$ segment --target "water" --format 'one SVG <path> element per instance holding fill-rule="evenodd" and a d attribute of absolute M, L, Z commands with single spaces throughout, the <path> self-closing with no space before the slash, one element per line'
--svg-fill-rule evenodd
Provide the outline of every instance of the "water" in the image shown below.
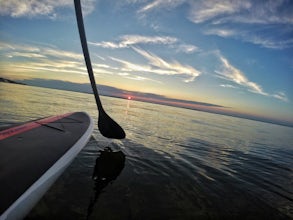
<path fill-rule="evenodd" d="M 103 139 L 96 127 L 90 141 L 70 166 L 25 219 L 158 219 L 293 219 L 293 128 L 219 115 L 160 105 L 106 97 L 101 98 L 107 112 L 126 130 L 127 138 L 123 141 Z M 97 113 L 93 95 L 64 91 L 0 83 L 0 126 L 11 124 L 51 115 L 75 111 L 87 111 L 97 121 Z M 96 160 L 100 155 L 99 151 L 108 147 L 115 151 L 122 151 L 126 156 L 123 166 L 112 180 L 102 185 L 92 178 Z"/>

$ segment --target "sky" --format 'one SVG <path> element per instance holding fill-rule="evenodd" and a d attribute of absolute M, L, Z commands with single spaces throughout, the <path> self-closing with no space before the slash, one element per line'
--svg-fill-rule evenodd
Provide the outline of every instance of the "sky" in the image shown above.
<path fill-rule="evenodd" d="M 112 87 L 120 91 L 133 91 L 133 99 L 141 99 L 148 94 L 163 101 L 186 100 L 204 104 L 201 109 L 222 112 L 230 112 L 289 122 L 293 124 L 293 12 L 293 1 L 287 0 L 175 0 L 82 0 L 85 28 L 92 62 L 97 84 Z M 76 84 L 89 83 L 81 49 L 74 9 L 73 0 L 33 0 L 29 1 L 15 0 L 0 0 L 0 73 L 2 77 L 17 80 L 33 80 L 64 81 Z"/>

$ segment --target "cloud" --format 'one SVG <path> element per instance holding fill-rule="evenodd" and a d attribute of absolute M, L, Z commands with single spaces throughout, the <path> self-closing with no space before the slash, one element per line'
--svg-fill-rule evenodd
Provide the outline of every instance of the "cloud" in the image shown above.
<path fill-rule="evenodd" d="M 254 1 L 252 0 L 247 1 L 237 0 L 217 0 L 219 1 L 211 0 L 200 0 L 198 1 L 191 1 L 191 9 L 189 14 L 189 18 L 192 22 L 196 23 L 200 23 L 209 21 L 215 24 L 231 22 L 234 23 L 259 24 L 274 24 L 278 23 L 283 24 L 293 24 L 292 5 L 289 1 L 283 0 Z"/>
<path fill-rule="evenodd" d="M 111 49 L 125 48 L 129 48 L 132 46 L 143 44 L 150 44 L 167 45 L 171 48 L 173 48 L 178 52 L 189 53 L 187 54 L 193 53 L 200 50 L 199 49 L 199 48 L 194 45 L 188 44 L 186 44 L 177 39 L 178 38 L 167 36 L 154 36 L 132 35 L 122 35 L 124 36 L 120 36 L 118 41 L 113 42 L 109 41 L 95 42 L 89 42 L 89 44 L 99 47 Z"/>
<path fill-rule="evenodd" d="M 93 42 L 88 42 L 88 44 L 104 48 L 115 49 L 120 48 L 122 47 L 118 44 L 111 42 L 101 41 L 103 42 L 97 42 L 99 43 Z"/>
<path fill-rule="evenodd" d="M 178 41 L 176 38 L 168 36 L 154 36 L 154 37 L 138 35 L 125 35 L 121 37 L 121 44 L 124 45 L 128 46 L 142 43 L 147 44 L 165 44 L 163 45 L 169 44 L 173 44 Z"/>
<path fill-rule="evenodd" d="M 275 94 L 273 94 L 273 97 L 283 101 L 285 102 L 289 102 L 289 100 L 284 92 L 278 92 Z"/>
<path fill-rule="evenodd" d="M 41 53 L 45 54 L 47 56 L 51 56 L 51 57 L 64 59 L 65 58 L 76 60 L 80 60 L 79 61 L 83 60 L 83 55 L 79 53 L 76 53 L 68 51 L 61 50 L 48 48 L 42 48 L 41 51 Z"/>
<path fill-rule="evenodd" d="M 268 94 L 264 92 L 261 86 L 253 82 L 249 81 L 243 72 L 231 65 L 227 59 L 221 55 L 219 55 L 219 58 L 222 64 L 222 69 L 221 71 L 217 71 L 217 73 L 225 79 L 233 82 L 239 85 L 241 85 L 247 88 L 248 88 L 249 91 L 263 95 L 268 95 Z"/>
<path fill-rule="evenodd" d="M 152 70 L 150 66 L 145 65 L 135 64 L 125 60 L 119 59 L 114 57 L 110 57 L 110 59 L 119 63 L 122 64 L 122 68 L 120 70 L 124 72 L 124 75 L 127 72 L 152 72 L 158 74 L 167 74 L 167 72 L 163 71 L 156 70 Z"/>
<path fill-rule="evenodd" d="M 71 73 L 83 75 L 86 75 L 87 73 L 84 63 L 82 54 L 64 50 L 61 50 L 55 47 L 21 44 L 13 44 L 4 42 L 0 42 L 0 56 L 6 64 L 1 66 L 1 70 L 5 72 L 18 73 L 38 73 L 42 72 L 53 73 Z M 141 81 L 150 81 L 161 84 L 162 82 L 140 74 L 152 73 L 150 74 L 184 76 L 184 82 L 190 82 L 200 75 L 200 72 L 190 66 L 181 64 L 177 61 L 169 62 L 153 54 L 138 48 L 132 47 L 130 48 L 148 60 L 148 63 L 143 65 L 112 57 L 108 57 L 108 58 L 97 56 L 100 62 L 93 62 L 92 66 L 96 74 L 98 73 L 115 75 L 132 80 Z M 134 42 L 141 42 L 143 38 L 122 38 L 127 39 L 130 45 Z M 111 65 L 109 59 L 121 65 L 115 64 Z M 154 40 L 148 40 L 148 42 L 154 42 Z M 155 41 L 162 41 L 162 39 L 158 39 Z"/>
<path fill-rule="evenodd" d="M 1 66 L 2 71 L 4 70 L 7 72 L 35 72 L 44 71 L 49 72 L 68 73 L 85 74 L 87 73 L 84 65 L 83 58 L 82 54 L 76 53 L 70 51 L 66 51 L 54 48 L 47 47 L 41 46 L 36 46 L 21 44 L 11 44 L 3 42 L 0 42 L 0 55 L 4 57 L 1 60 L 6 64 Z M 98 67 L 95 69 L 106 71 L 103 69 L 98 69 Z"/>
<path fill-rule="evenodd" d="M 146 59 L 148 60 L 148 65 L 135 64 L 130 62 L 112 57 L 110 58 L 113 60 L 123 65 L 121 69 L 121 71 L 126 72 L 139 72 L 152 73 L 162 75 L 182 75 L 189 78 L 184 80 L 184 82 L 190 82 L 195 80 L 201 73 L 201 72 L 197 70 L 190 66 L 181 64 L 177 61 L 169 62 L 161 58 L 156 55 L 141 49 L 133 47 L 133 48 L 137 53 L 141 55 Z"/>
<path fill-rule="evenodd" d="M 4 42 L 0 42 L 0 50 L 22 50 L 28 52 L 38 52 L 41 50 L 37 47 L 28 45 L 12 44 Z"/>
<path fill-rule="evenodd" d="M 4 0 L 0 2 L 0 15 L 5 16 L 7 15 L 13 17 L 17 18 L 22 17 L 36 17 L 40 16 L 52 18 L 53 19 L 63 14 L 65 9 L 73 9 L 73 0 L 58 0 L 60 1 L 52 0 L 31 0 L 27 1 L 19 0 L 10 0 L 6 1 Z M 94 10 L 95 6 L 95 0 L 87 0 L 85 1 L 81 1 L 84 15 L 90 14 Z"/>
<path fill-rule="evenodd" d="M 252 32 L 249 30 L 241 30 L 222 28 L 210 28 L 206 30 L 205 29 L 204 34 L 209 35 L 214 35 L 225 38 L 230 38 L 239 39 L 242 41 L 251 43 L 265 48 L 276 49 L 283 49 L 293 47 L 293 39 L 283 39 L 285 40 L 279 39 L 274 39 L 272 35 L 267 36 L 265 35 L 263 36 L 255 31 L 256 32 Z"/>
<path fill-rule="evenodd" d="M 226 58 L 219 53 L 216 53 L 218 57 L 221 62 L 222 67 L 221 70 L 217 71 L 216 72 L 220 78 L 230 81 L 245 88 L 250 92 L 265 96 L 272 97 L 276 98 L 283 101 L 288 102 L 288 99 L 285 94 L 286 93 L 280 92 L 274 94 L 270 94 L 264 91 L 261 85 L 258 84 L 249 80 L 242 71 L 233 66 Z M 231 85 L 220 85 L 223 87 L 236 88 L 235 86 Z"/>
<path fill-rule="evenodd" d="M 161 0 L 156 0 L 152 1 L 146 1 L 137 12 L 145 17 L 152 12 L 156 12 L 159 13 L 164 10 L 172 10 L 184 4 L 188 5 L 188 6 L 184 15 L 192 22 L 196 24 L 206 25 L 207 29 L 203 32 L 208 35 L 215 35 L 226 38 L 231 37 L 235 39 L 251 43 L 265 48 L 276 49 L 283 49 L 293 47 L 292 31 L 293 17 L 293 5 L 287 0 L 273 0 L 259 1 L 249 0 L 245 1 L 239 0 L 198 0 L 194 1 L 190 0 L 179 0 L 175 1 Z"/>
<path fill-rule="evenodd" d="M 195 1 L 191 3 L 191 9 L 188 16 L 191 21 L 195 23 L 201 23 L 212 19 L 216 19 L 220 17 L 220 16 L 229 15 L 240 12 L 241 10 L 245 10 L 251 7 L 251 3 L 247 1 L 235 0 L 236 1 L 224 0 L 217 1 L 207 0 L 203 1 L 199 0 L 201 1 Z"/>
<path fill-rule="evenodd" d="M 91 44 L 95 46 L 99 46 L 100 47 L 113 49 L 122 48 L 127 48 L 133 45 L 140 44 L 165 44 L 163 45 L 170 44 L 174 44 L 177 40 L 176 38 L 167 36 L 152 36 L 132 35 L 125 35 L 120 37 L 119 42 L 108 42 L 104 41 L 99 43 L 89 42 L 89 44 Z"/>
<path fill-rule="evenodd" d="M 229 37 L 237 35 L 237 32 L 234 30 L 229 29 L 225 28 L 214 28 L 210 29 L 206 30 L 205 29 L 204 34 L 209 35 L 215 35 L 226 38 L 227 37 Z"/>
<path fill-rule="evenodd" d="M 239 37 L 244 41 L 252 43 L 258 45 L 262 46 L 261 47 L 273 49 L 282 49 L 289 48 L 293 47 L 293 38 L 291 39 L 281 40 L 280 38 L 279 40 L 275 39 L 271 39 L 267 37 L 257 36 L 252 35 L 254 34 L 249 35 L 248 33 Z"/>
<path fill-rule="evenodd" d="M 11 44 L 3 42 L 0 42 L 0 53 L 7 63 L 5 68 L 3 64 L 2 71 L 3 68 L 9 72 L 13 65 L 13 71 L 19 72 L 23 71 L 28 72 L 39 72 L 37 71 L 68 73 L 87 74 L 83 59 L 84 59 L 82 54 L 50 47 L 19 44 Z M 183 65 L 176 61 L 172 62 L 168 62 L 155 55 L 137 48 L 131 47 L 135 51 L 146 58 L 151 63 L 145 65 L 137 64 L 112 57 L 110 59 L 121 64 L 121 66 L 111 65 L 107 63 L 107 59 L 103 57 L 99 57 L 102 63 L 93 62 L 92 65 L 95 73 L 112 74 L 116 74 L 122 77 L 134 80 L 144 81 L 146 80 L 153 81 L 160 84 L 161 82 L 142 76 L 137 75 L 140 73 L 152 73 L 162 75 L 183 75 L 188 78 L 183 81 L 188 82 L 192 81 L 201 73 L 188 65 Z M 139 38 L 125 38 L 122 39 L 128 39 L 127 44 L 131 45 L 135 42 L 158 42 L 156 41 L 165 42 L 162 38 L 151 39 Z"/>
<path fill-rule="evenodd" d="M 138 10 L 138 13 L 145 13 L 159 8 L 160 9 L 162 8 L 167 9 L 171 9 L 176 7 L 180 5 L 186 1 L 184 0 L 155 0 L 148 3 L 146 4 Z"/>
<path fill-rule="evenodd" d="M 160 84 L 162 84 L 162 82 L 155 80 L 153 80 L 153 79 L 140 76 L 135 75 L 133 76 L 129 75 L 127 76 L 123 76 L 126 78 L 131 80 L 140 81 L 150 81 Z"/>
<path fill-rule="evenodd" d="M 223 84 L 219 86 L 222 86 L 220 87 L 229 88 L 237 88 L 235 86 L 228 84 Z"/>
<path fill-rule="evenodd" d="M 25 72 L 37 73 L 41 71 L 56 73 L 72 73 L 86 75 L 87 71 L 84 64 L 84 59 L 82 54 L 69 51 L 62 50 L 55 48 L 40 46 L 36 46 L 21 44 L 11 44 L 3 42 L 0 42 L 0 56 L 2 56 L 5 64 L 0 67 L 2 71 L 18 73 Z M 127 79 L 143 81 L 148 80 L 158 83 L 162 82 L 145 77 L 136 75 L 139 72 L 152 72 L 158 74 L 170 74 L 170 70 L 157 69 L 153 70 L 150 66 L 139 65 L 135 64 L 115 58 L 109 58 L 112 60 L 120 63 L 123 67 L 118 67 L 107 64 L 107 59 L 103 57 L 98 58 L 105 63 L 97 63 L 93 62 L 92 65 L 93 69 L 96 74 L 100 73 L 105 74 L 116 74 Z"/>
<path fill-rule="evenodd" d="M 38 58 L 47 58 L 49 57 L 53 59 L 69 59 L 76 60 L 80 61 L 83 60 L 83 55 L 79 53 L 69 52 L 71 51 L 66 51 L 54 48 L 40 46 L 36 46 L 21 44 L 11 44 L 3 42 L 0 42 L 0 51 L 1 51 L 5 52 L 6 56 L 11 57 L 9 58 L 17 57 Z"/>
<path fill-rule="evenodd" d="M 193 53 L 197 51 L 201 51 L 200 50 L 197 46 L 188 44 L 181 44 L 174 46 L 175 47 L 177 52 L 181 52 L 189 54 Z"/>
<path fill-rule="evenodd" d="M 207 35 L 215 35 L 226 38 L 232 38 L 257 45 L 265 48 L 276 49 L 284 49 L 293 47 L 292 30 L 293 32 L 293 13 L 292 15 L 293 5 L 289 1 L 283 0 L 254 1 L 252 0 L 247 1 L 235 0 L 234 1 L 228 0 L 215 1 L 213 0 L 199 0 L 191 3 L 188 19 L 197 24 L 205 24 L 207 28 L 203 33 Z"/>
<path fill-rule="evenodd" d="M 73 73 L 77 74 L 86 75 L 87 73 L 85 67 L 81 66 L 80 63 L 75 62 L 71 62 L 61 61 L 57 63 L 55 62 L 48 61 L 43 63 L 36 62 L 32 62 L 18 63 L 14 64 L 14 69 L 18 69 L 20 71 L 27 70 L 35 72 L 43 71 L 48 72 L 64 73 L 68 73 L 72 74 Z"/>
<path fill-rule="evenodd" d="M 6 57 L 12 58 L 15 57 L 19 57 L 34 58 L 43 58 L 47 57 L 41 54 L 35 53 L 19 52 L 12 52 L 7 54 L 6 53 Z"/>

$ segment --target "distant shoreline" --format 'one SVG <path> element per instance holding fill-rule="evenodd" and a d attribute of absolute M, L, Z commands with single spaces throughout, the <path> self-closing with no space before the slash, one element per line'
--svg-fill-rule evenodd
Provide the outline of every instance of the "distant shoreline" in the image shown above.
<path fill-rule="evenodd" d="M 293 128 L 293 124 L 289 122 L 282 121 L 270 119 L 262 118 L 255 116 L 248 115 L 235 113 L 236 114 L 225 112 L 217 112 L 217 110 L 200 109 L 200 108 L 184 106 L 174 103 L 174 104 L 157 100 L 147 100 L 140 97 L 136 97 L 132 100 L 135 101 L 144 102 L 146 103 L 159 104 L 159 105 L 175 107 L 204 112 L 215 114 L 228 116 L 232 117 L 245 119 L 255 121 L 283 126 L 289 127 Z M 65 91 L 76 92 L 88 94 L 94 94 L 90 91 L 92 90 L 86 91 L 82 91 L 66 88 L 56 88 L 48 86 L 32 84 L 28 84 L 0 77 L 0 82 L 15 84 L 22 85 L 32 86 L 42 88 L 53 89 Z M 110 94 L 100 93 L 101 96 L 112 97 L 114 98 L 127 99 L 127 91 L 125 95 L 126 96 L 118 96 Z M 177 100 L 175 99 L 169 99 L 172 100 Z M 220 106 L 224 108 L 226 107 L 222 106 Z M 96 85 L 99 86 L 101 85 Z M 188 102 L 190 101 L 185 101 Z"/>
<path fill-rule="evenodd" d="M 15 84 L 23 85 L 27 85 L 27 84 L 15 81 L 11 80 L 1 77 L 0 78 L 0 82 L 8 83 Z"/>

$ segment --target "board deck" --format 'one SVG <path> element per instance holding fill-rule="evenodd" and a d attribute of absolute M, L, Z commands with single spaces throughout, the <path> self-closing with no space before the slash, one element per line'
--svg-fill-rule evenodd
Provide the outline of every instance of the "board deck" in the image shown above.
<path fill-rule="evenodd" d="M 87 113 L 81 112 L 75 112 L 62 115 L 45 118 L 29 122 L 0 131 L 0 219 L 20 219 L 24 217 L 38 201 L 86 144 L 91 136 L 93 129 L 93 122 L 91 118 Z"/>

